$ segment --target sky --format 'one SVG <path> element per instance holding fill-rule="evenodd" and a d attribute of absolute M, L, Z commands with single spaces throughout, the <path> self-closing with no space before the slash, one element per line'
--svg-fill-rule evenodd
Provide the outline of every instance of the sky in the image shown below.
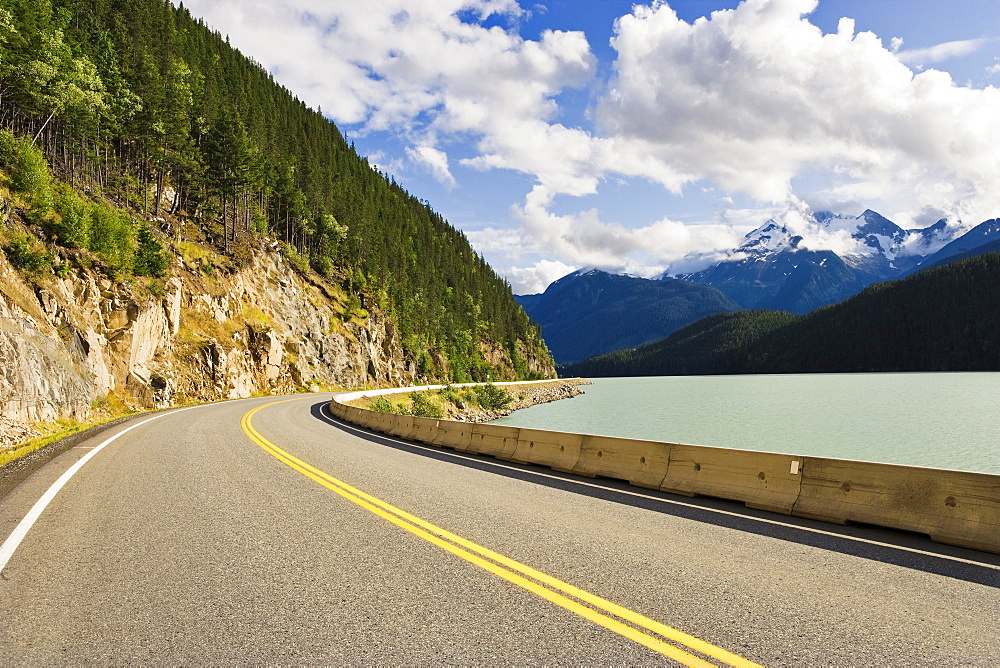
<path fill-rule="evenodd" d="M 855 217 L 870 207 L 905 228 L 923 228 L 945 217 L 958 231 L 1000 215 L 1000 0 L 658 0 L 647 4 L 610 0 L 185 0 L 185 6 L 272 73 L 276 80 L 337 124 L 361 154 L 460 229 L 519 295 L 540 292 L 553 280 L 584 266 L 647 277 L 693 271 L 726 257 L 746 233 L 773 218 L 806 237 L 803 247 L 849 251 L 850 239 L 829 237 L 810 218 L 819 209 Z"/>

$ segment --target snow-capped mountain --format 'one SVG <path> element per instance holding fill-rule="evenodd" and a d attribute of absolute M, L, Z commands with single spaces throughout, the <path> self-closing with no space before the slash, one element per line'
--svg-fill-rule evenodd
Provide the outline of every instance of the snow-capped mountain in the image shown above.
<path fill-rule="evenodd" d="M 947 249 L 959 228 L 943 219 L 928 228 L 906 230 L 874 211 L 867 210 L 857 217 L 822 211 L 814 213 L 811 220 L 798 221 L 794 227 L 770 220 L 746 235 L 742 243 L 730 253 L 728 258 L 704 270 L 676 277 L 716 286 L 732 299 L 749 308 L 780 309 L 800 313 L 850 297 L 872 283 L 902 277 L 917 269 L 924 257 Z M 982 233 L 977 236 L 985 241 L 989 234 Z"/>
<path fill-rule="evenodd" d="M 817 212 L 813 217 L 816 222 L 832 232 L 848 232 L 852 238 L 860 243 L 862 247 L 858 249 L 858 254 L 881 254 L 891 259 L 897 255 L 902 245 L 910 234 L 888 219 L 871 210 L 867 210 L 859 216 L 853 217 L 833 214 L 829 212 Z"/>
<path fill-rule="evenodd" d="M 919 230 L 910 230 L 910 234 L 904 242 L 905 252 L 914 256 L 927 257 L 938 252 L 956 238 L 956 228 L 948 224 L 948 219 L 941 219 L 929 227 Z"/>
<path fill-rule="evenodd" d="M 745 235 L 743 243 L 735 249 L 735 253 L 755 259 L 762 259 L 789 250 L 796 250 L 803 237 L 792 235 L 786 227 L 769 219 L 764 225 Z"/>
<path fill-rule="evenodd" d="M 934 252 L 921 259 L 919 266 L 921 268 L 941 263 L 951 257 L 966 257 L 976 254 L 976 249 L 981 248 L 985 249 L 986 245 L 1000 241 L 1000 219 L 990 219 L 978 225 L 954 240 L 942 245 Z"/>
<path fill-rule="evenodd" d="M 587 266 L 552 283 L 543 294 L 517 296 L 518 301 L 533 319 L 541 324 L 543 335 L 558 362 L 566 363 L 611 350 L 632 347 L 666 336 L 681 326 L 712 313 L 737 309 L 783 310 L 803 314 L 852 297 L 874 282 L 900 278 L 918 270 L 986 252 L 1000 251 L 1000 219 L 989 220 L 958 236 L 960 226 L 943 219 L 926 228 L 906 230 L 870 209 L 857 217 L 818 212 L 809 220 L 783 224 L 771 219 L 748 234 L 726 259 L 695 273 L 676 274 L 676 281 L 669 271 L 659 281 L 610 274 Z"/>
<path fill-rule="evenodd" d="M 875 211 L 867 210 L 859 216 L 847 216 L 824 211 L 816 212 L 809 228 L 811 241 L 805 242 L 803 234 L 796 234 L 772 219 L 746 235 L 742 244 L 732 252 L 733 259 L 752 258 L 758 262 L 783 252 L 802 250 L 830 250 L 838 253 L 847 265 L 879 278 L 890 278 L 915 266 L 923 256 L 934 253 L 953 239 L 955 230 L 944 218 L 928 228 L 905 230 Z"/>

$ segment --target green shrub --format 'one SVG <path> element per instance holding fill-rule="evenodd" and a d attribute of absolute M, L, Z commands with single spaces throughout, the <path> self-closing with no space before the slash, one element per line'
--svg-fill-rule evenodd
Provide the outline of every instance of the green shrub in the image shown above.
<path fill-rule="evenodd" d="M 28 195 L 33 208 L 45 210 L 53 208 L 52 176 L 42 150 L 37 147 L 26 137 L 14 137 L 8 132 L 0 140 L 0 158 L 3 162 L 3 167 L 8 171 L 11 190 Z"/>
<path fill-rule="evenodd" d="M 164 246 L 144 224 L 138 230 L 138 247 L 135 254 L 133 266 L 135 275 L 139 276 L 164 277 L 169 265 Z"/>
<path fill-rule="evenodd" d="M 431 401 L 427 394 L 419 392 L 411 392 L 409 396 L 411 403 L 410 412 L 413 416 L 439 419 L 444 417 L 441 407 Z"/>
<path fill-rule="evenodd" d="M 416 365 L 419 374 L 423 376 L 431 376 L 434 372 L 434 366 L 433 359 L 427 350 L 422 350 L 417 358 Z"/>
<path fill-rule="evenodd" d="M 282 253 L 287 259 L 293 268 L 302 274 L 309 274 L 309 259 L 307 255 L 300 254 L 293 245 L 286 243 L 281 244 Z"/>
<path fill-rule="evenodd" d="M 0 130 L 0 168 L 7 172 L 11 171 L 16 160 L 17 152 L 17 140 L 14 134 L 8 130 Z"/>
<path fill-rule="evenodd" d="M 326 255 L 317 255 L 311 259 L 311 266 L 315 272 L 326 278 L 330 278 L 333 276 L 334 266 L 331 260 Z"/>
<path fill-rule="evenodd" d="M 121 272 L 131 272 L 133 268 L 136 240 L 137 221 L 126 213 L 101 205 L 94 205 L 89 242 L 89 249 L 97 252 L 111 269 Z"/>
<path fill-rule="evenodd" d="M 391 413 L 395 412 L 393 407 L 391 403 L 384 397 L 380 396 L 376 400 L 372 406 L 372 410 L 382 413 Z"/>
<path fill-rule="evenodd" d="M 66 245 L 73 245 L 84 248 L 89 246 L 93 205 L 82 199 L 66 186 L 62 185 L 56 188 L 55 207 L 57 215 L 55 220 L 49 224 L 50 229 L 56 234 L 60 242 Z"/>
<path fill-rule="evenodd" d="M 455 388 L 450 384 L 439 390 L 439 394 L 446 400 L 453 404 L 459 404 L 462 400 L 456 388 Z"/>
<path fill-rule="evenodd" d="M 29 238 L 25 235 L 15 235 L 10 238 L 4 248 L 5 253 L 13 266 L 25 273 L 31 275 L 38 275 L 51 270 L 54 257 L 53 253 L 34 248 Z"/>
<path fill-rule="evenodd" d="M 476 400 L 480 407 L 488 411 L 501 410 L 506 407 L 513 401 L 514 397 L 504 389 L 498 387 L 491 383 L 481 385 L 474 386 Z"/>
<path fill-rule="evenodd" d="M 360 315 L 363 311 L 367 318 L 367 312 L 361 308 L 361 300 L 354 294 L 348 294 L 346 297 L 346 301 L 344 309 L 341 315 L 343 321 L 348 322 L 355 317 L 361 317 Z"/>

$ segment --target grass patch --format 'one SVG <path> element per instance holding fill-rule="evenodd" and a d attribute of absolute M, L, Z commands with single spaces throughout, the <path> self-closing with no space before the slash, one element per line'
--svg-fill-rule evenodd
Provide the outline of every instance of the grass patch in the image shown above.
<path fill-rule="evenodd" d="M 243 305 L 241 312 L 241 319 L 249 325 L 253 325 L 258 329 L 266 329 L 271 327 L 271 322 L 269 317 L 261 310 L 253 306 L 247 305 Z"/>
<path fill-rule="evenodd" d="M 392 403 L 384 396 L 380 396 L 368 407 L 372 410 L 382 413 L 392 413 L 396 412 Z"/>
<path fill-rule="evenodd" d="M 142 412 L 134 410 L 113 394 L 103 399 L 95 401 L 93 405 L 96 411 L 96 415 L 93 419 L 82 421 L 71 419 L 60 419 L 50 422 L 38 423 L 31 425 L 34 430 L 43 433 L 40 437 L 0 450 L 0 467 L 56 442 L 90 428 Z"/>
<path fill-rule="evenodd" d="M 108 420 L 91 423 L 87 422 L 77 422 L 69 420 L 59 420 L 52 423 L 45 423 L 38 425 L 34 425 L 34 429 L 53 430 L 48 433 L 19 445 L 0 451 L 0 466 L 25 456 L 55 442 Z"/>
<path fill-rule="evenodd" d="M 179 344 L 196 344 L 210 340 L 214 340 L 228 350 L 232 348 L 232 336 L 245 326 L 241 323 L 230 319 L 220 323 L 213 315 L 192 308 L 184 308 L 181 315 L 181 323 L 176 340 Z"/>
<path fill-rule="evenodd" d="M 225 264 L 226 260 L 223 256 L 199 244 L 188 241 L 181 241 L 175 246 L 185 261 L 197 264 L 203 267 L 217 267 Z"/>
<path fill-rule="evenodd" d="M 351 404 L 370 410 L 383 413 L 391 413 L 401 415 L 409 415 L 439 419 L 445 417 L 445 409 L 440 398 L 436 393 L 414 391 L 407 394 L 385 395 L 374 397 L 364 397 Z"/>
<path fill-rule="evenodd" d="M 492 411 L 504 409 L 514 400 L 514 396 L 505 390 L 491 383 L 458 388 L 448 385 L 437 392 L 446 401 L 458 408 L 470 406 L 478 407 L 487 411 Z"/>
<path fill-rule="evenodd" d="M 418 392 L 414 391 L 409 394 L 410 404 L 410 414 L 418 417 L 422 417 L 440 419 L 444 417 L 444 412 L 442 406 L 434 400 L 434 395 L 428 392 Z"/>

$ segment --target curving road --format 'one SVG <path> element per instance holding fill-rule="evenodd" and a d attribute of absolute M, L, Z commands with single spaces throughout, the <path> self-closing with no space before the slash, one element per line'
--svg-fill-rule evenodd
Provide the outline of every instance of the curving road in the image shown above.
<path fill-rule="evenodd" d="M 407 443 L 341 425 L 324 412 L 328 395 L 234 401 L 162 413 L 111 428 L 47 463 L 0 501 L 0 621 L 0 664 L 58 663 L 513 664 L 736 664 L 746 661 L 769 665 L 1000 665 L 1000 556 L 936 545 L 922 538 L 861 527 L 837 527 L 760 512 L 722 501 L 678 497 Z M 65 484 L 28 529 L 24 520 L 54 482 L 86 456 L 92 457 Z"/>

